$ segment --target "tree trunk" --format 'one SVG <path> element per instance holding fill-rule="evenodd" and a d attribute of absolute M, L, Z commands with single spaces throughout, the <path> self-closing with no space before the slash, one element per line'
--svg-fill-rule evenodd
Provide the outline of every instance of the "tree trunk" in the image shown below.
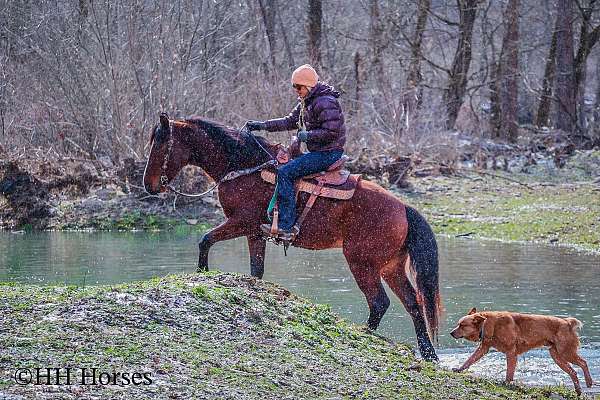
<path fill-rule="evenodd" d="M 587 7 L 582 10 L 582 20 L 578 51 L 575 60 L 575 77 L 578 88 L 582 88 L 582 84 L 585 80 L 586 65 L 587 59 L 593 47 L 598 41 L 600 37 L 600 26 L 595 27 L 594 29 L 590 31 L 590 22 L 594 6 L 597 0 L 590 0 Z"/>
<path fill-rule="evenodd" d="M 501 136 L 502 124 L 502 112 L 500 96 L 501 88 L 500 90 L 501 74 L 500 61 L 499 60 L 492 62 L 491 69 L 491 78 L 489 83 L 490 97 L 490 118 L 492 133 L 493 138 L 498 138 Z"/>
<path fill-rule="evenodd" d="M 595 98 L 595 102 L 593 110 L 593 128 L 594 134 L 591 136 L 597 141 L 597 145 L 600 145 L 600 80 L 596 83 Z M 596 76 L 600 76 L 600 61 L 597 56 L 595 66 L 595 70 Z"/>
<path fill-rule="evenodd" d="M 266 33 L 269 46 L 269 57 L 271 68 L 274 68 L 276 63 L 275 54 L 276 39 L 275 38 L 275 0 L 258 0 L 258 2 Z"/>
<path fill-rule="evenodd" d="M 288 38 L 286 25 L 285 27 L 280 13 L 276 11 L 276 15 L 284 44 L 286 56 L 290 69 L 294 69 L 296 65 L 294 59 L 290 43 Z"/>
<path fill-rule="evenodd" d="M 595 4 L 598 0 L 589 0 L 588 6 L 582 9 L 582 19 L 579 43 L 579 47 L 575 59 L 575 78 L 577 95 L 576 96 L 578 107 L 577 120 L 578 130 L 581 134 L 585 134 L 587 130 L 585 119 L 585 90 L 587 75 L 587 59 L 592 49 L 597 42 L 600 36 L 600 25 L 590 31 L 590 23 Z"/>
<path fill-rule="evenodd" d="M 416 27 L 411 45 L 411 57 L 406 86 L 406 90 L 404 94 L 403 105 L 408 116 L 409 124 L 412 125 L 411 120 L 415 119 L 417 110 L 421 103 L 421 88 L 420 84 L 422 79 L 420 65 L 422 57 L 421 52 L 421 47 L 431 4 L 431 0 L 419 0 L 418 7 Z"/>
<path fill-rule="evenodd" d="M 504 21 L 505 29 L 500 59 L 501 77 L 500 106 L 501 104 L 501 138 L 515 143 L 518 135 L 518 124 L 517 120 L 518 104 L 519 49 L 518 45 L 519 35 L 519 0 L 509 0 L 504 16 Z"/>
<path fill-rule="evenodd" d="M 321 55 L 321 44 L 322 22 L 322 4 L 321 0 L 309 0 L 308 23 L 308 53 L 310 62 L 319 72 L 322 66 Z"/>
<path fill-rule="evenodd" d="M 381 87 L 384 80 L 385 82 L 385 72 L 382 55 L 383 51 L 383 29 L 380 18 L 379 4 L 378 0 L 369 0 L 370 16 L 370 44 L 372 56 L 371 63 L 375 72 L 375 78 Z"/>
<path fill-rule="evenodd" d="M 375 96 L 374 103 L 375 110 L 379 113 L 382 120 L 387 121 L 391 121 L 395 115 L 389 108 L 393 108 L 386 77 L 383 56 L 383 50 L 384 46 L 383 39 L 383 34 L 384 30 L 381 22 L 379 4 L 378 0 L 369 0 L 370 20 L 370 34 L 371 60 L 372 70 L 374 70 L 376 86 L 380 96 Z"/>
<path fill-rule="evenodd" d="M 548 126 L 549 116 L 555 77 L 557 37 L 557 29 L 556 25 L 554 30 L 553 30 L 551 43 L 546 63 L 544 74 L 542 91 L 536 117 L 535 124 L 536 126 L 541 127 Z"/>
<path fill-rule="evenodd" d="M 354 70 L 355 92 L 354 101 L 355 105 L 354 109 L 357 115 L 359 114 L 361 109 L 361 103 L 362 81 L 362 76 L 361 72 L 362 66 L 362 59 L 359 51 L 356 51 L 354 55 Z"/>
<path fill-rule="evenodd" d="M 472 50 L 471 39 L 478 6 L 479 0 L 457 0 L 460 15 L 459 30 L 459 40 L 450 72 L 448 86 L 444 92 L 444 102 L 446 106 L 447 113 L 445 125 L 447 129 L 453 129 L 465 92 L 468 78 L 467 74 L 471 64 Z"/>
<path fill-rule="evenodd" d="M 573 47 L 573 31 L 572 27 L 573 15 L 573 0 L 565 0 L 557 2 L 557 42 L 556 65 L 556 97 L 558 104 L 555 116 L 555 127 L 569 133 L 573 132 L 575 126 L 576 116 L 576 88 Z"/>

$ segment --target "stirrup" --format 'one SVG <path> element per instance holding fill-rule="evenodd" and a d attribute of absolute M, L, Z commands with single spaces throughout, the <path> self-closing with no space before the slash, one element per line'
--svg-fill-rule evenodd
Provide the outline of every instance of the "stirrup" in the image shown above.
<path fill-rule="evenodd" d="M 261 224 L 260 228 L 263 233 L 268 237 L 286 242 L 293 242 L 298 235 L 300 230 L 298 226 L 294 225 L 289 231 L 277 229 L 275 233 L 272 232 L 272 228 L 271 224 Z"/>

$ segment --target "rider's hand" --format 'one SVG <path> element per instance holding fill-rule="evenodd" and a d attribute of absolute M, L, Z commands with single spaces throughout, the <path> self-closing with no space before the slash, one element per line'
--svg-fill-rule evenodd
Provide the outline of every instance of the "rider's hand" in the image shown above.
<path fill-rule="evenodd" d="M 300 142 L 306 142 L 308 138 L 308 132 L 305 130 L 301 130 L 297 132 L 297 137 Z"/>
<path fill-rule="evenodd" d="M 262 130 L 266 129 L 265 128 L 265 123 L 261 121 L 258 121 L 250 120 L 246 122 L 246 127 L 247 127 L 249 131 Z"/>

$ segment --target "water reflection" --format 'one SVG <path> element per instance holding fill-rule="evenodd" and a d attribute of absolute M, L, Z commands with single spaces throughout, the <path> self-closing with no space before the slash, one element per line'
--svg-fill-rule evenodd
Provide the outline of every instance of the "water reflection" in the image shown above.
<path fill-rule="evenodd" d="M 440 279 L 445 311 L 440 334 L 440 352 L 443 365 L 450 367 L 459 365 L 473 349 L 473 344 L 454 340 L 447 333 L 454 323 L 472 307 L 490 310 L 507 310 L 577 317 L 585 324 L 581 333 L 583 350 L 594 378 L 600 379 L 600 310 L 597 302 L 600 297 L 600 258 L 567 249 L 533 245 L 522 245 L 439 238 L 441 270 Z M 19 235 L 0 233 L 0 280 L 34 283 L 58 283 L 82 285 L 124 282 L 173 273 L 194 271 L 197 258 L 197 244 L 201 235 L 128 233 L 46 233 Z M 365 300 L 352 278 L 340 250 L 315 252 L 292 248 L 284 258 L 282 248 L 268 245 L 265 279 L 276 282 L 313 301 L 330 304 L 333 310 L 352 321 L 364 323 L 368 312 Z M 528 353 L 520 359 L 516 379 L 527 382 L 571 384 L 569 378 L 553 364 L 545 350 Z M 210 259 L 211 265 L 224 271 L 249 273 L 246 241 L 241 239 L 214 245 Z M 388 290 L 392 304 L 380 327 L 380 333 L 398 340 L 414 340 L 412 323 L 398 299 Z M 500 379 L 504 376 L 505 363 L 503 354 L 494 353 L 472 367 L 474 372 Z"/>

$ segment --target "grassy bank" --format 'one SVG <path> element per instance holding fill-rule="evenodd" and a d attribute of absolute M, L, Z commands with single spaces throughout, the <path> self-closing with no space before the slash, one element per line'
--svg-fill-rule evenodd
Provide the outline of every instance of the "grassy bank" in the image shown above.
<path fill-rule="evenodd" d="M 469 174 L 459 177 L 447 178 L 443 177 L 427 178 L 413 181 L 415 186 L 412 191 L 396 193 L 404 200 L 413 205 L 424 213 L 433 226 L 436 233 L 513 241 L 532 241 L 565 245 L 592 251 L 600 251 L 600 185 L 589 180 L 580 182 L 559 182 L 535 181 L 528 176 L 511 174 L 509 180 L 501 176 Z"/>
<path fill-rule="evenodd" d="M 172 276 L 117 286 L 104 286 L 85 288 L 6 285 L 0 288 L 0 398 L 68 399 L 81 398 L 139 399 L 143 398 L 260 399 L 329 399 L 333 398 L 380 399 L 532 399 L 553 398 L 577 399 L 575 393 L 567 388 L 530 388 L 505 385 L 443 370 L 431 364 L 418 361 L 407 346 L 393 343 L 365 332 L 363 327 L 354 325 L 336 316 L 326 306 L 313 304 L 274 284 L 239 275 L 211 273 Z M 17 368 L 49 367 L 72 367 L 75 381 L 81 368 L 97 368 L 99 372 L 147 374 L 150 384 L 37 386 L 15 384 L 14 375 Z"/>

